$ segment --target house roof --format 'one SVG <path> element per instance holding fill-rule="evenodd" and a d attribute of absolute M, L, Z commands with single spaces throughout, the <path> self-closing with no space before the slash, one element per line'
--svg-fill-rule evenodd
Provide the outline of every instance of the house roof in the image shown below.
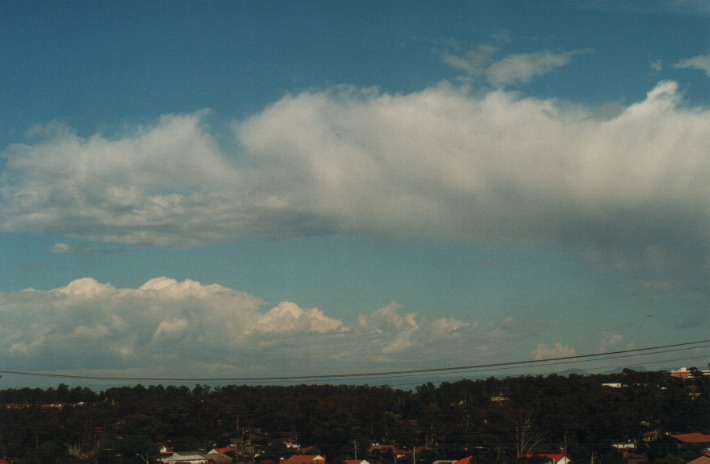
<path fill-rule="evenodd" d="M 699 444 L 710 443 L 710 434 L 696 433 L 688 433 L 682 434 L 671 435 L 671 437 L 685 443 L 692 443 Z"/>
<path fill-rule="evenodd" d="M 454 464 L 474 464 L 475 461 L 474 460 L 473 456 L 468 456 L 454 462 Z"/>
<path fill-rule="evenodd" d="M 565 456 L 564 454 L 558 453 L 531 453 L 533 454 L 528 454 L 524 456 L 528 459 L 530 459 L 534 457 L 544 457 L 550 459 L 553 463 L 557 463 L 561 461 Z"/>
<path fill-rule="evenodd" d="M 160 459 L 165 463 L 179 463 L 183 462 L 188 463 L 206 463 L 207 459 L 202 455 L 197 452 L 191 451 L 184 451 L 179 453 L 174 453 L 173 456 Z"/>
<path fill-rule="evenodd" d="M 211 452 L 205 457 L 208 457 L 208 461 L 214 462 L 216 464 L 228 464 L 233 462 L 233 458 L 229 456 L 221 453 L 211 453 Z"/>
<path fill-rule="evenodd" d="M 710 464 L 710 454 L 706 454 L 693 460 L 688 462 L 687 464 Z"/>
<path fill-rule="evenodd" d="M 358 460 L 354 459 L 356 460 L 345 460 L 344 463 L 347 464 L 369 464 L 368 461 L 364 460 Z"/>
<path fill-rule="evenodd" d="M 291 464 L 311 464 L 315 462 L 325 462 L 325 458 L 319 455 L 294 455 L 281 462 Z"/>
<path fill-rule="evenodd" d="M 238 450 L 234 447 L 228 446 L 230 447 L 221 447 L 212 449 L 208 454 L 211 454 L 215 453 L 219 454 L 223 454 L 227 452 L 232 451 L 236 452 Z"/>

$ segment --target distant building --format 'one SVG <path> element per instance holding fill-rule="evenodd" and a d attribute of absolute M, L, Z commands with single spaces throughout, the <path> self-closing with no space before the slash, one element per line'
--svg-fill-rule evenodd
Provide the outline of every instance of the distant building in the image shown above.
<path fill-rule="evenodd" d="M 559 453 L 535 453 L 533 454 L 528 454 L 524 457 L 529 460 L 538 460 L 542 459 L 551 464 L 570 464 L 572 461 L 563 454 Z"/>
<path fill-rule="evenodd" d="M 685 367 L 682 367 L 678 369 L 671 372 L 672 377 L 682 379 L 687 379 L 691 378 L 692 374 L 691 370 L 690 370 Z"/>
<path fill-rule="evenodd" d="M 159 462 L 166 464 L 208 464 L 208 459 L 204 455 L 197 451 L 181 451 L 179 452 L 174 452 L 171 456 L 167 457 L 160 458 Z"/>
<path fill-rule="evenodd" d="M 710 376 L 710 370 L 702 370 L 691 367 L 691 368 L 682 367 L 678 369 L 670 372 L 672 377 L 685 380 L 685 379 L 689 379 L 694 377 L 694 375 L 705 376 Z"/>

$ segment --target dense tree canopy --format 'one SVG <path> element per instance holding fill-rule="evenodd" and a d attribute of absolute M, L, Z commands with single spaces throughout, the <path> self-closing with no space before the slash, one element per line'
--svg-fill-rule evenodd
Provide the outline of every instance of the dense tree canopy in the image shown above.
<path fill-rule="evenodd" d="M 277 458 L 289 454 L 283 443 L 286 439 L 296 440 L 302 445 L 312 445 L 333 464 L 356 454 L 373 462 L 395 464 L 392 451 L 371 448 L 373 443 L 389 444 L 405 449 L 419 448 L 417 464 L 428 464 L 436 459 L 455 459 L 474 454 L 480 463 L 512 462 L 529 452 L 559 452 L 563 447 L 575 462 L 589 462 L 593 456 L 614 462 L 620 459 L 611 446 L 614 442 L 638 441 L 653 461 L 671 463 L 674 449 L 660 442 L 645 443 L 641 438 L 652 433 L 710 432 L 709 377 L 698 376 L 687 380 L 674 379 L 662 372 L 626 372 L 612 375 L 528 376 L 501 379 L 469 380 L 420 385 L 413 390 L 395 389 L 387 386 L 319 385 L 270 386 L 139 386 L 110 388 L 98 393 L 82 387 L 70 388 L 63 384 L 50 389 L 9 389 L 1 392 L 2 411 L 0 453 L 27 462 L 75 462 L 89 453 L 101 462 L 140 462 L 157 454 L 158 444 L 169 442 L 177 449 L 206 449 L 235 437 L 259 454 L 254 459 Z M 602 385 L 610 381 L 622 385 L 616 389 Z"/>

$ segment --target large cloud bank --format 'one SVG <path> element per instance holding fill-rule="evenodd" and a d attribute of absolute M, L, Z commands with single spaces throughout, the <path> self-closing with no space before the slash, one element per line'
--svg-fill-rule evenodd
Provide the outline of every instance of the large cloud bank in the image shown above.
<path fill-rule="evenodd" d="M 112 139 L 99 134 L 84 138 L 56 123 L 36 130 L 33 141 L 5 149 L 6 164 L 0 182 L 0 223 L 4 231 L 50 231 L 85 240 L 183 247 L 255 237 L 283 238 L 317 234 L 343 233 L 469 241 L 532 240 L 596 242 L 647 247 L 684 244 L 693 249 L 707 245 L 710 204 L 710 110 L 685 107 L 675 82 L 660 82 L 643 100 L 628 106 L 613 118 L 595 118 L 596 111 L 556 101 L 521 97 L 503 90 L 480 93 L 446 84 L 409 94 L 395 95 L 346 87 L 285 97 L 251 118 L 233 123 L 234 144 L 219 144 L 206 124 L 205 113 L 163 116 L 158 123 Z M 178 320 L 164 327 L 165 334 L 180 328 Z"/>
<path fill-rule="evenodd" d="M 520 326 L 514 319 L 506 318 L 495 323 L 482 323 L 446 318 L 431 320 L 409 312 L 395 303 L 359 316 L 356 323 L 349 325 L 329 317 L 318 308 L 304 309 L 291 302 L 282 302 L 267 311 L 259 298 L 218 285 L 205 285 L 189 280 L 180 282 L 167 278 L 154 278 L 138 288 L 120 288 L 88 278 L 72 281 L 67 286 L 47 291 L 29 290 L 0 294 L 0 356 L 8 370 L 65 372 L 148 377 L 240 377 L 295 375 L 317 372 L 322 374 L 385 369 L 398 369 L 448 364 L 464 354 L 488 355 L 502 352 L 500 344 L 518 337 Z"/>

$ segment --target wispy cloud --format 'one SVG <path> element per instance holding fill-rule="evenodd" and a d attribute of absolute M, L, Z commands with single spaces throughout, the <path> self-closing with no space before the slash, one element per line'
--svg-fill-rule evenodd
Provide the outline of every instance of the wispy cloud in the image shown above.
<path fill-rule="evenodd" d="M 703 71 L 710 78 L 710 55 L 698 55 L 678 62 L 674 64 L 674 68 L 687 69 L 694 69 Z"/>
<path fill-rule="evenodd" d="M 510 55 L 492 64 L 486 69 L 485 74 L 489 82 L 496 87 L 519 83 L 528 83 L 534 78 L 548 73 L 557 68 L 567 65 L 575 53 L 574 52 L 554 53 L 548 51 L 531 53 Z"/>
<path fill-rule="evenodd" d="M 665 14 L 672 14 L 680 16 L 696 16 L 703 17 L 710 16 L 710 6 L 707 1 L 703 0 L 629 0 L 622 2 L 612 2 L 605 0 L 592 0 L 580 4 L 583 9 L 599 10 L 605 12 L 625 12 L 646 15 L 650 13 Z"/>
<path fill-rule="evenodd" d="M 104 249 L 97 247 L 93 246 L 89 247 L 80 247 L 65 243 L 59 242 L 52 246 L 50 252 L 54 254 L 86 254 L 105 253 L 109 253 L 113 250 Z"/>
<path fill-rule="evenodd" d="M 462 54 L 444 54 L 443 61 L 454 69 L 463 72 L 468 78 L 477 78 L 483 75 L 486 71 L 494 55 L 498 52 L 498 48 L 492 45 L 482 44 Z"/>
<path fill-rule="evenodd" d="M 512 85 L 529 83 L 532 79 L 546 74 L 557 68 L 566 66 L 573 57 L 582 52 L 576 51 L 571 51 L 556 53 L 545 51 L 507 55 L 500 59 L 495 58 L 500 49 L 494 45 L 482 44 L 464 53 L 449 53 L 443 55 L 443 61 L 454 69 L 464 73 L 464 80 L 483 80 L 497 88 Z"/>

